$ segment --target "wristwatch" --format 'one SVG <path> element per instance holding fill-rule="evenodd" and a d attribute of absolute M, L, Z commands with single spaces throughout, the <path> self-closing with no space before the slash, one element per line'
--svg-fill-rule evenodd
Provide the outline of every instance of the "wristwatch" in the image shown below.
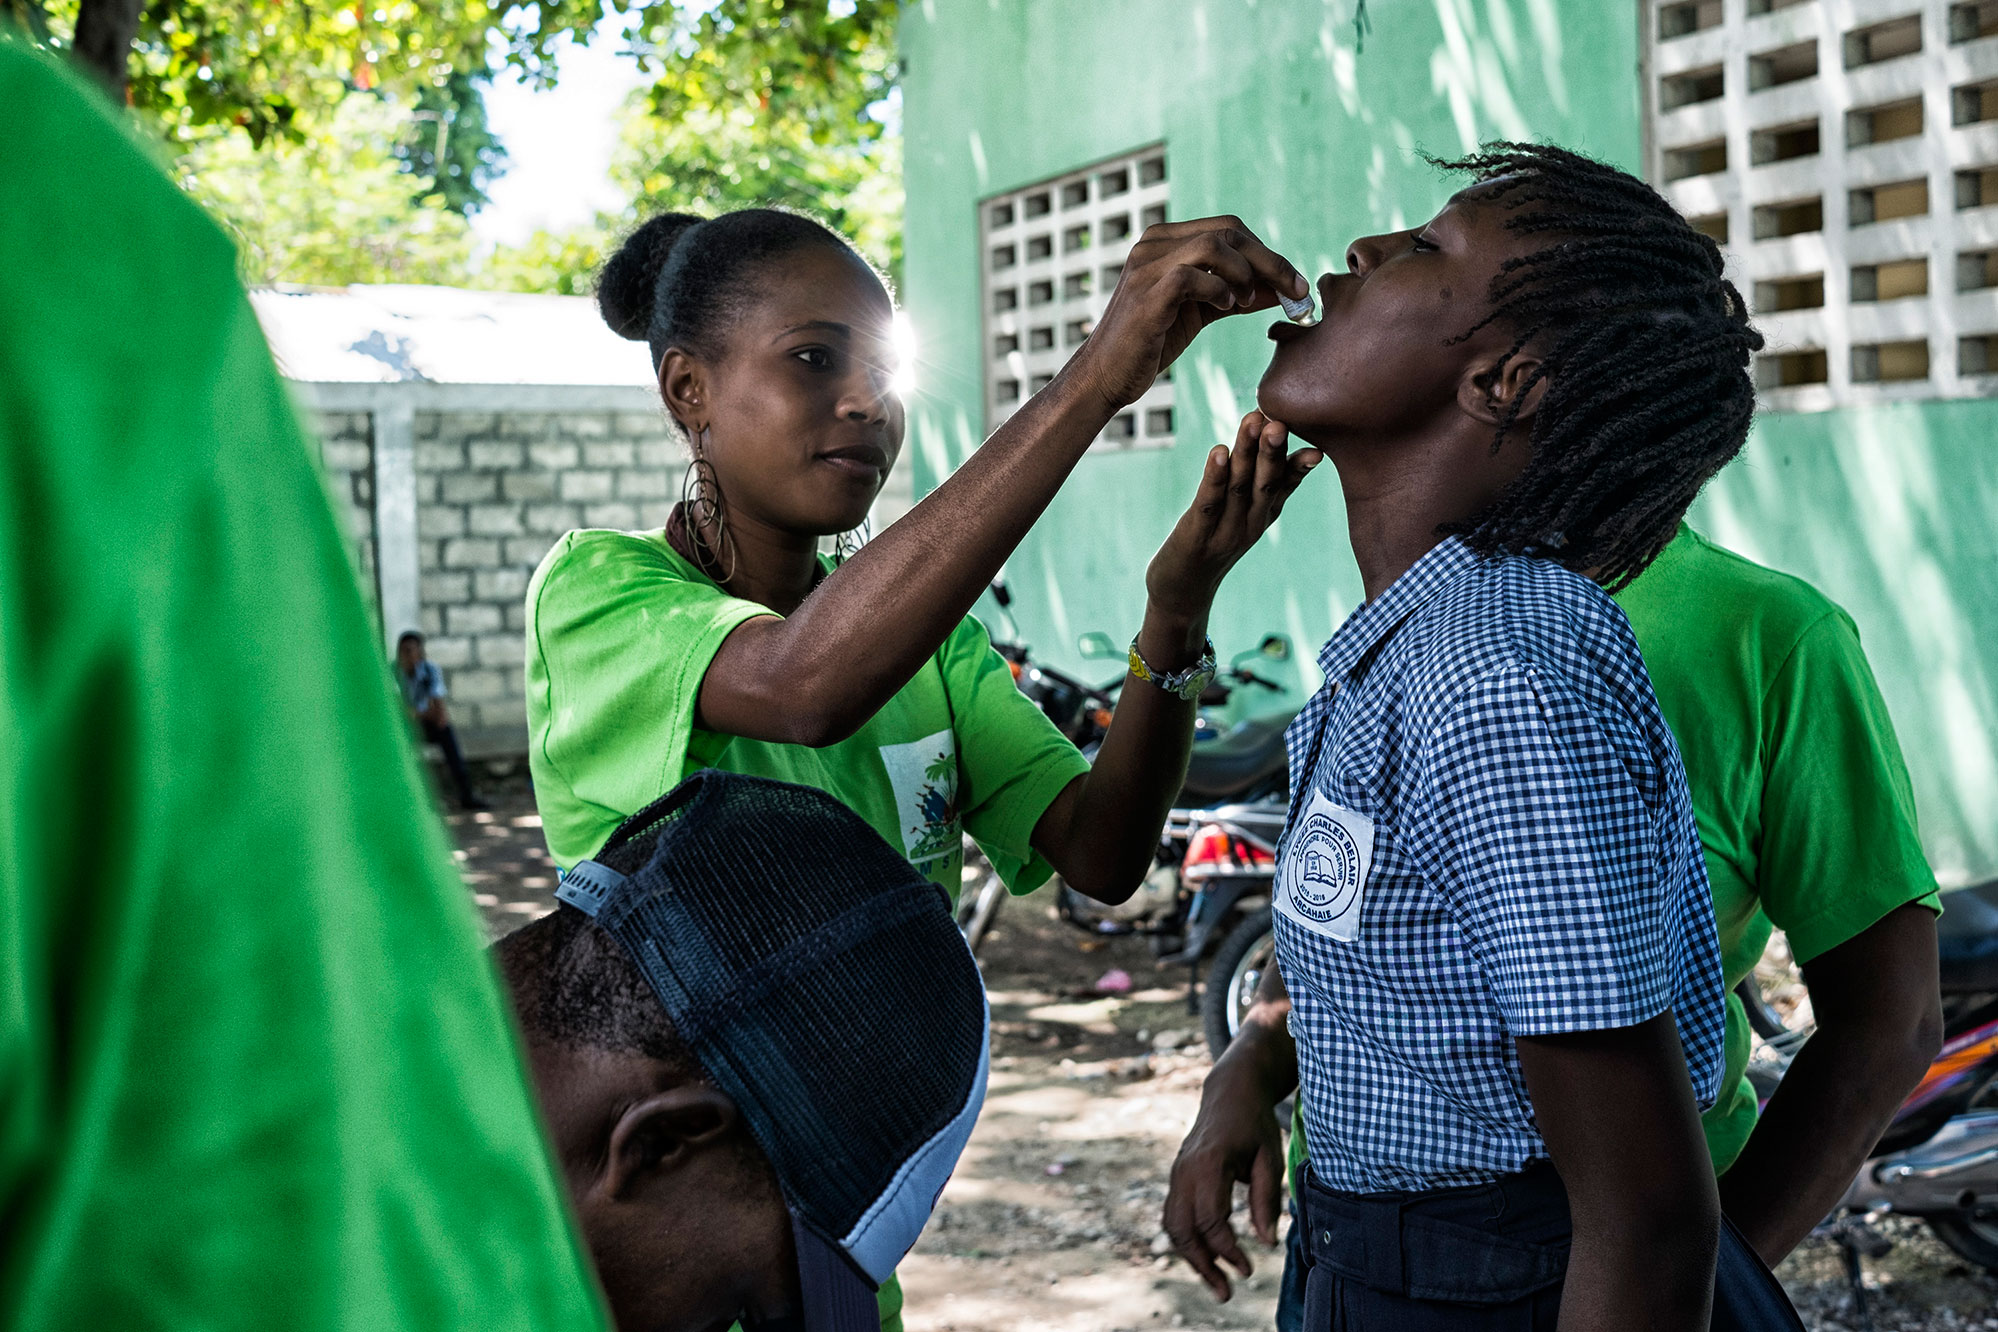
<path fill-rule="evenodd" d="M 1130 673 L 1139 680 L 1148 682 L 1186 701 L 1195 701 L 1217 675 L 1217 660 L 1211 639 L 1205 641 L 1203 654 L 1193 665 L 1183 670 L 1167 673 L 1157 672 L 1146 663 L 1139 650 L 1138 642 L 1135 637 L 1130 647 L 1128 660 Z"/>

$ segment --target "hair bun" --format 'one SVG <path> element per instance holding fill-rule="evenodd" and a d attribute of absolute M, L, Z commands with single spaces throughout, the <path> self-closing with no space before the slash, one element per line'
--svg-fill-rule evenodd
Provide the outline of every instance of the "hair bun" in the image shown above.
<path fill-rule="evenodd" d="M 652 321 L 659 277 L 679 239 L 706 219 L 684 213 L 665 213 L 650 218 L 629 235 L 600 271 L 596 292 L 600 312 L 610 328 L 625 339 L 646 341 Z"/>

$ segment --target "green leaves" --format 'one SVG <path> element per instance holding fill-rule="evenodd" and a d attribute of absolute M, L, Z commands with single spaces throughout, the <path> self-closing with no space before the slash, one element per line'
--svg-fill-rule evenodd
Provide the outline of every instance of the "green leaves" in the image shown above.
<path fill-rule="evenodd" d="M 489 203 L 484 187 L 504 170 L 506 150 L 488 129 L 482 92 L 486 76 L 453 72 L 441 86 L 422 87 L 396 150 L 404 170 L 429 183 L 418 194 L 422 202 L 436 200 L 461 216 Z"/>
<path fill-rule="evenodd" d="M 331 117 L 312 122 L 309 133 L 258 149 L 242 135 L 213 135 L 185 152 L 176 165 L 185 187 L 237 240 L 245 280 L 251 284 L 462 283 L 471 262 L 472 242 L 467 222 L 436 198 L 418 202 L 398 154 L 405 123 L 388 99 L 358 92 L 344 99 Z"/>
<path fill-rule="evenodd" d="M 900 155 L 893 0 L 857 0 L 846 7 L 821 0 L 727 0 L 696 15 L 669 3 L 640 10 L 641 67 L 660 71 L 657 82 L 627 114 L 612 178 L 630 193 L 639 216 L 670 208 L 709 212 L 767 202 L 809 211 L 856 240 L 871 259 L 894 275 L 900 268 Z"/>
<path fill-rule="evenodd" d="M 627 16 L 634 57 L 656 80 L 626 108 L 612 177 L 631 199 L 626 213 L 564 235 L 542 235 L 474 270 L 463 214 L 480 206 L 505 154 L 486 127 L 480 86 L 497 65 L 552 84 L 554 47 L 565 34 L 588 42 L 606 13 L 605 0 L 145 0 L 129 57 L 129 100 L 140 121 L 157 132 L 191 191 L 219 214 L 244 245 L 246 274 L 261 281 L 440 281 L 559 291 L 585 291 L 610 233 L 665 207 L 710 212 L 768 202 L 810 211 L 851 237 L 892 277 L 900 268 L 901 169 L 894 33 L 898 0 L 611 0 L 610 9 Z M 81 6 L 105 0 L 0 0 L 0 21 L 55 49 L 67 47 Z"/>

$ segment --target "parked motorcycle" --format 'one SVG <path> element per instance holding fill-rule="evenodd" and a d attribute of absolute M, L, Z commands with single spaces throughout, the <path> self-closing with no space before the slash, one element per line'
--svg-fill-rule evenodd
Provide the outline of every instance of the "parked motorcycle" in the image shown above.
<path fill-rule="evenodd" d="M 1945 1028 L 1944 1046 L 1818 1234 L 1841 1243 L 1861 1323 L 1869 1327 L 1861 1278 L 1861 1256 L 1879 1256 L 1892 1244 L 1868 1222 L 1889 1211 L 1922 1219 L 1945 1245 L 1969 1262 L 1998 1273 L 1998 881 L 1947 893 L 1938 926 L 1939 970 Z M 1765 1102 L 1810 1032 L 1787 1030 L 1750 978 L 1739 987 L 1753 1031 L 1767 1043 L 1749 1067 L 1759 1095 Z"/>
<path fill-rule="evenodd" d="M 1263 935 L 1268 933 L 1268 874 L 1252 867 L 1254 834 L 1274 813 L 1275 825 L 1264 833 L 1272 841 L 1281 828 L 1287 784 L 1283 732 L 1302 699 L 1286 637 L 1269 634 L 1254 651 L 1232 658 L 1200 701 L 1186 783 L 1161 842 L 1154 869 L 1132 899 L 1113 908 L 1058 885 L 1056 910 L 1062 920 L 1092 935 L 1145 934 L 1163 964 L 1188 964 L 1190 1012 L 1198 994 L 1198 963 L 1210 954 L 1227 962 L 1226 972 L 1210 966 L 1210 980 L 1225 973 L 1239 990 L 1245 965 L 1249 994 L 1254 989 L 1253 947 L 1244 924 L 1260 914 Z M 1122 673 L 1109 685 L 1093 686 L 1033 660 L 1011 615 L 1011 593 L 1002 580 L 992 585 L 1004 632 L 994 647 L 1009 661 L 1018 684 L 1085 753 L 1092 756 L 1108 727 Z M 967 840 L 965 881 L 957 918 L 974 952 L 983 940 L 1007 894 L 1002 881 Z M 1088 633 L 1078 643 L 1085 659 L 1123 660 L 1108 635 Z M 1200 817 L 1216 804 L 1234 821 L 1196 839 L 1214 820 Z M 1227 839 L 1244 837 L 1239 853 Z M 1198 859 L 1186 864 L 1197 840 Z"/>
<path fill-rule="evenodd" d="M 1103 686 L 1094 686 L 1033 659 L 1013 616 L 1011 589 L 1002 578 L 990 584 L 990 594 L 999 611 L 999 634 L 993 637 L 993 647 L 1007 662 L 1017 685 L 1071 741 L 1090 753 L 1107 731 L 1123 675 Z M 1008 894 L 1004 882 L 968 835 L 964 839 L 964 873 L 956 909 L 957 923 L 974 955 L 983 942 Z"/>
<path fill-rule="evenodd" d="M 1186 780 L 1175 809 L 1169 815 L 1153 870 L 1134 897 L 1116 907 L 1097 903 L 1062 884 L 1057 894 L 1057 913 L 1070 924 L 1097 935 L 1143 934 L 1161 965 L 1188 967 L 1188 1012 L 1200 1015 L 1212 1048 L 1220 1031 L 1231 1033 L 1273 950 L 1269 908 L 1275 845 L 1287 812 L 1287 765 L 1283 734 L 1301 701 L 1287 638 L 1270 634 L 1254 651 L 1234 657 L 1202 698 Z"/>

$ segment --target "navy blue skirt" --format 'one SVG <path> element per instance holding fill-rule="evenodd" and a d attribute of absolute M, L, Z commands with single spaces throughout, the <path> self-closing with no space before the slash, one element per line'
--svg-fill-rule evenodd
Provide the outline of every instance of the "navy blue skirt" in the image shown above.
<path fill-rule="evenodd" d="M 1415 1193 L 1350 1194 L 1329 1190 L 1308 1176 L 1303 1192 L 1301 1252 L 1306 1263 L 1302 1332 L 1428 1332 L 1435 1330 L 1554 1332 L 1557 1322 L 1572 1230 L 1565 1188 L 1551 1163 L 1543 1162 L 1489 1184 Z M 1725 1218 L 1718 1251 L 1712 1328 L 1717 1332 L 1803 1332 L 1803 1325 L 1772 1273 Z"/>

